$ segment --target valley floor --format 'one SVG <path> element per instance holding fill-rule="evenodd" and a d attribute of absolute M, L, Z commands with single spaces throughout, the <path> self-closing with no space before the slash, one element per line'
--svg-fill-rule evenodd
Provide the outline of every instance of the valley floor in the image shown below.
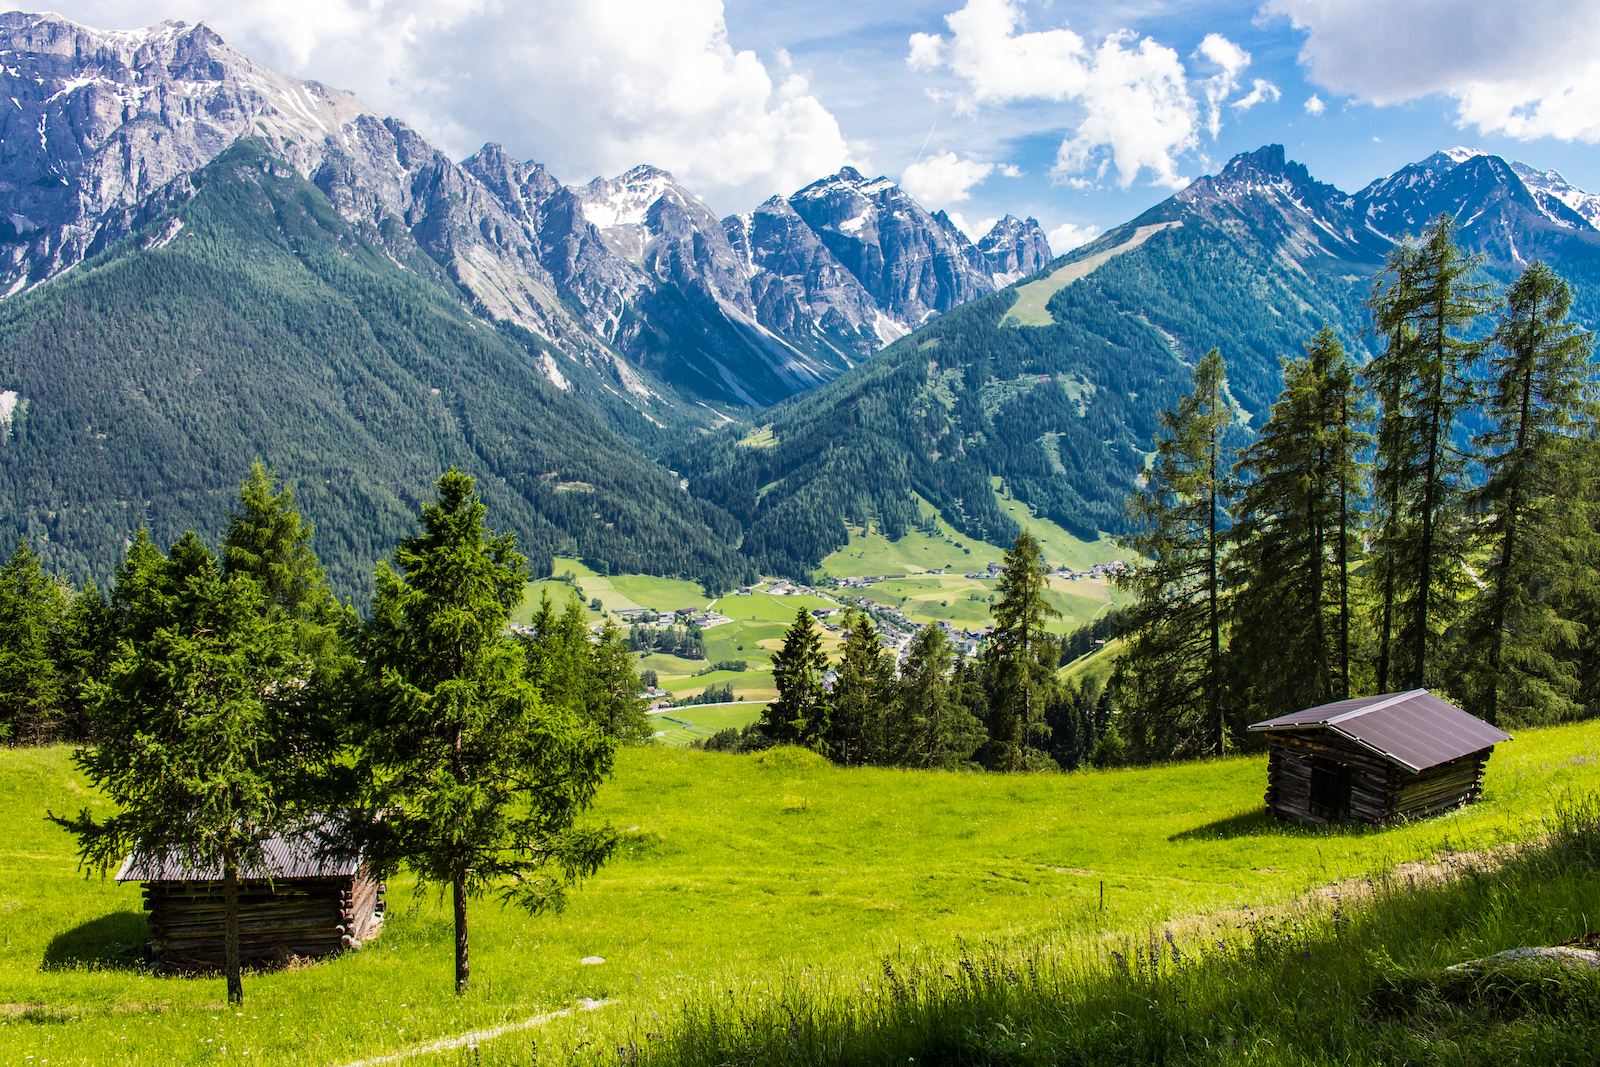
<path fill-rule="evenodd" d="M 1497 846 L 1532 832 L 1560 799 L 1600 788 L 1600 722 L 1522 732 L 1494 754 L 1483 803 L 1439 819 L 1380 830 L 1326 830 L 1276 825 L 1261 813 L 1265 763 L 1259 756 L 1137 770 L 1017 776 L 836 768 L 807 753 L 783 749 L 748 757 L 651 747 L 624 751 L 595 816 L 626 832 L 618 857 L 574 895 L 565 914 L 531 918 L 485 899 L 472 907 L 473 990 L 460 999 L 450 993 L 451 918 L 436 891 L 414 893 L 407 877 L 390 880 L 388 928 L 366 950 L 323 963 L 247 978 L 244 1013 L 226 1011 L 221 979 L 155 976 L 136 961 L 144 933 L 138 890 L 75 871 L 70 839 L 42 816 L 101 803 L 85 790 L 65 748 L 0 750 L 0 1063 L 337 1063 L 350 1062 L 570 1007 L 582 997 L 609 1003 L 496 1039 L 497 1055 L 525 1061 L 534 1041 L 544 1062 L 615 1049 L 639 1033 L 663 1030 L 688 1007 L 737 998 L 752 1005 L 778 987 L 877 981 L 886 955 L 951 958 L 973 945 L 1027 946 L 1046 938 L 1096 948 L 1164 921 L 1291 900 L 1312 887 L 1450 850 Z"/>

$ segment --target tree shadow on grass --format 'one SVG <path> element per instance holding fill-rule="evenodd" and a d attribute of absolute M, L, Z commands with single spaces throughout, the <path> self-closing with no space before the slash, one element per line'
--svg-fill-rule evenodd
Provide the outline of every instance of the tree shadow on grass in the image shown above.
<path fill-rule="evenodd" d="M 1168 841 L 1211 840 L 1223 840 L 1262 836 L 1289 837 L 1364 836 L 1381 832 L 1384 828 L 1357 821 L 1334 824 L 1303 823 L 1276 819 L 1264 806 L 1252 810 L 1223 817 L 1201 825 L 1169 835 Z"/>
<path fill-rule="evenodd" d="M 150 934 L 145 914 L 139 911 L 120 911 L 98 918 L 57 935 L 46 948 L 41 965 L 44 970 L 66 970 L 84 968 L 111 969 L 133 969 L 147 966 L 145 946 Z"/>

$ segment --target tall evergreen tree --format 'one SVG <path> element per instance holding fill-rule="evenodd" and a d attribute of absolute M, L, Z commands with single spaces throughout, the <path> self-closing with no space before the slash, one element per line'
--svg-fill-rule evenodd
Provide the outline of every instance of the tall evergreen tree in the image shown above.
<path fill-rule="evenodd" d="M 1046 619 L 1061 615 L 1044 597 L 1048 582 L 1038 542 L 1024 529 L 1003 556 L 1004 569 L 996 587 L 998 598 L 991 611 L 995 623 L 984 659 L 990 683 L 990 717 L 988 726 L 991 766 L 1008 771 L 1030 769 L 1049 734 L 1044 715 L 1060 646 L 1045 629 Z"/>
<path fill-rule="evenodd" d="M 1360 473 L 1357 451 L 1366 439 L 1349 421 L 1367 414 L 1354 392 L 1354 369 L 1335 333 L 1326 326 L 1306 348 L 1306 357 L 1284 361 L 1284 388 L 1256 442 L 1244 451 L 1234 470 L 1246 479 L 1230 538 L 1233 545 L 1230 654 L 1242 720 L 1340 699 L 1349 693 L 1349 559 L 1352 536 L 1349 514 L 1350 488 Z"/>
<path fill-rule="evenodd" d="M 1127 638 L 1112 680 L 1128 743 L 1145 758 L 1169 758 L 1223 752 L 1228 742 L 1223 700 L 1224 672 L 1222 633 L 1225 611 L 1220 569 L 1234 487 L 1225 437 L 1234 414 L 1226 393 L 1226 364 L 1214 348 L 1195 367 L 1192 391 L 1160 416 L 1163 433 L 1145 486 L 1128 497 L 1128 517 L 1136 532 L 1119 542 L 1144 557 L 1142 564 L 1118 577 L 1119 585 L 1138 597 L 1126 618 Z"/>
<path fill-rule="evenodd" d="M 953 649 L 942 628 L 930 623 L 913 638 L 900 674 L 895 700 L 900 731 L 898 764 L 917 767 L 956 767 L 966 763 L 984 740 L 982 725 L 959 701 L 953 672 Z"/>
<path fill-rule="evenodd" d="M 599 727 L 563 703 L 544 703 L 526 673 L 526 657 L 504 632 L 510 612 L 524 594 L 525 568 L 513 535 L 491 535 L 472 478 L 453 468 L 438 481 L 439 500 L 423 507 L 420 533 L 400 543 L 393 566 L 379 564 L 371 620 L 351 634 L 368 676 L 361 709 L 360 768 L 368 785 L 367 802 L 385 817 L 352 829 L 376 867 L 386 869 L 403 860 L 424 883 L 450 886 L 455 920 L 455 988 L 464 994 L 470 981 L 467 900 L 492 889 L 534 912 L 563 905 L 565 888 L 598 869 L 616 845 L 610 829 L 581 829 L 575 823 L 612 767 L 614 743 Z"/>
<path fill-rule="evenodd" d="M 0 740 L 40 741 L 52 736 L 62 717 L 67 694 L 57 661 L 69 608 L 69 594 L 60 582 L 44 574 L 37 556 L 26 541 L 20 539 L 10 558 L 0 568 Z"/>
<path fill-rule="evenodd" d="M 805 746 L 829 755 L 830 699 L 822 678 L 828 669 L 828 660 L 821 647 L 821 635 L 815 618 L 802 606 L 797 611 L 795 621 L 786 632 L 782 649 L 772 657 L 772 666 L 777 696 L 764 710 L 760 725 L 764 734 L 779 743 Z"/>
<path fill-rule="evenodd" d="M 891 702 L 894 682 L 894 656 L 880 645 L 876 631 L 867 615 L 848 611 L 845 620 L 846 637 L 831 695 L 830 735 L 828 741 L 833 760 L 846 766 L 888 763 L 886 729 L 888 724 L 887 709 Z"/>
<path fill-rule="evenodd" d="M 1477 439 L 1487 477 L 1470 495 L 1469 505 L 1484 517 L 1476 528 L 1476 539 L 1488 557 L 1469 629 L 1469 662 L 1475 665 L 1475 710 L 1493 724 L 1503 715 L 1521 722 L 1557 721 L 1574 715 L 1580 682 L 1575 656 L 1579 627 L 1559 609 L 1554 593 L 1566 579 L 1563 574 L 1584 567 L 1593 528 L 1583 505 L 1593 492 L 1566 493 L 1570 471 L 1579 466 L 1578 451 L 1595 426 L 1594 337 L 1568 320 L 1573 298 L 1569 286 L 1542 262 L 1535 262 L 1510 286 L 1494 338 L 1497 348 L 1489 363 L 1493 378 L 1484 406 L 1491 428 Z"/>
<path fill-rule="evenodd" d="M 1430 670 L 1438 669 L 1441 635 L 1457 614 L 1470 580 L 1460 519 L 1468 458 L 1455 441 L 1457 418 L 1475 399 L 1471 375 L 1488 342 L 1468 336 L 1487 307 L 1487 285 L 1471 280 L 1482 258 L 1464 255 L 1455 243 L 1456 223 L 1447 213 L 1434 221 L 1414 248 L 1401 247 L 1380 275 L 1369 303 L 1377 332 L 1396 340 L 1369 371 L 1384 411 L 1379 436 L 1380 497 L 1387 497 L 1386 534 L 1380 543 L 1381 571 L 1393 589 L 1387 631 L 1397 630 L 1380 674 L 1380 685 L 1415 689 L 1427 684 Z"/>

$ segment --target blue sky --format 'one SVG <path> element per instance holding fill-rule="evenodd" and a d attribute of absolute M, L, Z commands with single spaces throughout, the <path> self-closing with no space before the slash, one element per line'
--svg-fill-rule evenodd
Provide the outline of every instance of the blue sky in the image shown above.
<path fill-rule="evenodd" d="M 1037 217 L 1062 246 L 1125 221 L 1236 154 L 1276 141 L 1318 178 L 1350 191 L 1441 148 L 1464 144 L 1558 171 L 1583 189 L 1600 190 L 1600 3 L 1563 0 L 1267 0 L 1239 3 L 1037 0 L 815 0 L 799 6 L 759 0 L 406 0 L 67 0 L 57 11 L 99 29 L 129 29 L 169 18 L 208 22 L 254 58 L 280 71 L 356 91 L 372 107 L 410 122 L 458 159 L 491 139 L 574 184 L 645 162 L 665 167 L 722 213 L 747 210 L 771 193 L 786 193 L 849 162 L 900 181 L 930 208 L 951 210 L 972 230 L 1005 213 Z"/>

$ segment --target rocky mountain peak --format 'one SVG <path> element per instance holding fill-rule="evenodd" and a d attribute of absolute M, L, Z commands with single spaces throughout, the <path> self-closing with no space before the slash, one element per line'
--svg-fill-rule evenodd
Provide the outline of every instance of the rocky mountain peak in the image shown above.
<path fill-rule="evenodd" d="M 977 245 L 977 249 L 984 257 L 997 287 L 1004 287 L 1045 267 L 1053 257 L 1045 234 L 1037 220 L 1030 217 L 1025 222 L 1008 214 L 996 223 Z"/>

